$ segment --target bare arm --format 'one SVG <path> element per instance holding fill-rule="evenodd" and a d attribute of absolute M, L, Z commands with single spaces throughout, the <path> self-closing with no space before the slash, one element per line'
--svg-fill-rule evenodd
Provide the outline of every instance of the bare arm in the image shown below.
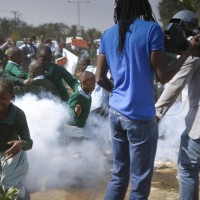
<path fill-rule="evenodd" d="M 111 90 L 112 90 L 114 86 L 113 82 L 109 79 L 108 79 L 107 75 L 108 69 L 108 65 L 106 60 L 106 56 L 104 54 L 100 54 L 98 55 L 97 64 L 96 79 L 96 83 L 109 92 L 111 92 Z"/>

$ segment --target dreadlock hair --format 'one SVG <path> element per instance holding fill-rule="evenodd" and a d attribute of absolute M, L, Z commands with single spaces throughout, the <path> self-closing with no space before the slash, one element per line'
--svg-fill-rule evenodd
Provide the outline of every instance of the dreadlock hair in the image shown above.
<path fill-rule="evenodd" d="M 137 18 L 141 18 L 148 21 L 156 21 L 150 4 L 148 0 L 115 0 L 114 19 L 115 23 L 118 23 L 119 25 L 119 41 L 118 48 L 117 50 L 121 53 L 123 49 L 126 37 L 126 32 L 129 31 L 130 31 L 129 28 L 130 24 Z"/>

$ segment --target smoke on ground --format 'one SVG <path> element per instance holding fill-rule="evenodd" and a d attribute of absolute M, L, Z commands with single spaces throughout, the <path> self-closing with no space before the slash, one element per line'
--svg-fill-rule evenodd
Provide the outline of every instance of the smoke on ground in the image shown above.
<path fill-rule="evenodd" d="M 29 94 L 17 99 L 13 102 L 25 112 L 30 131 L 31 137 L 33 140 L 33 148 L 27 152 L 29 161 L 29 174 L 27 178 L 27 184 L 30 190 L 44 190 L 50 187 L 78 186 L 86 187 L 102 179 L 102 175 L 105 171 L 107 162 L 104 155 L 105 154 L 105 150 L 108 144 L 107 139 L 109 127 L 108 120 L 94 115 L 88 119 L 90 126 L 86 126 L 85 132 L 90 132 L 90 135 L 94 135 L 89 139 L 85 139 L 82 137 L 72 138 L 67 135 L 70 130 L 70 126 L 65 126 L 67 121 L 69 118 L 67 105 L 55 99 L 39 99 Z"/>
<path fill-rule="evenodd" d="M 85 187 L 93 185 L 104 178 L 105 172 L 110 174 L 112 160 L 111 153 L 107 154 L 105 153 L 110 150 L 109 129 L 109 119 L 92 114 L 89 118 L 85 129 L 83 133 L 90 137 L 86 138 L 80 137 L 74 138 L 70 137 L 68 133 L 81 133 L 81 130 L 66 125 L 66 123 L 69 118 L 67 104 L 61 102 L 57 99 L 46 99 L 48 98 L 39 99 L 34 96 L 28 94 L 22 97 L 17 97 L 14 103 L 24 111 L 26 115 L 30 131 L 31 137 L 33 140 L 33 148 L 27 152 L 29 161 L 29 174 L 27 178 L 27 184 L 30 190 L 45 190 L 51 187 L 63 187 L 72 186 Z M 180 136 L 185 127 L 182 109 L 183 107 L 182 103 L 176 102 L 161 121 L 159 125 L 160 136 L 157 150 L 156 161 L 171 161 L 176 162 L 177 160 Z"/>
<path fill-rule="evenodd" d="M 185 128 L 184 114 L 185 112 L 185 104 L 179 101 L 176 101 L 161 120 L 159 123 L 159 136 L 157 152 L 156 157 L 156 161 L 161 161 L 163 162 L 168 161 L 177 162 L 179 149 L 180 137 Z"/>

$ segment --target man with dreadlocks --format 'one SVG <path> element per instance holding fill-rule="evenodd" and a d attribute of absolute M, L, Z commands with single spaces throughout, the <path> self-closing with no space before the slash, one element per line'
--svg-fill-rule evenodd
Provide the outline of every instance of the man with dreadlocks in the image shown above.
<path fill-rule="evenodd" d="M 147 200 L 150 192 L 154 161 L 156 152 L 158 136 L 158 125 L 155 116 L 154 93 L 154 71 L 162 84 L 169 81 L 179 70 L 188 57 L 195 52 L 199 40 L 199 36 L 192 39 L 188 48 L 179 59 L 167 66 L 165 57 L 164 34 L 158 23 L 155 21 L 150 4 L 148 0 L 117 0 L 115 3 L 115 9 L 114 16 L 115 24 L 103 33 L 100 45 L 97 66 L 96 80 L 98 84 L 111 93 L 111 96 L 109 101 L 110 109 L 109 113 L 110 117 L 112 146 L 113 155 L 114 159 L 112 177 L 109 183 L 105 196 L 105 200 L 123 200 L 125 196 L 129 183 L 129 177 L 131 183 L 130 200 Z M 109 68 L 113 81 L 109 80 L 106 75 Z"/>

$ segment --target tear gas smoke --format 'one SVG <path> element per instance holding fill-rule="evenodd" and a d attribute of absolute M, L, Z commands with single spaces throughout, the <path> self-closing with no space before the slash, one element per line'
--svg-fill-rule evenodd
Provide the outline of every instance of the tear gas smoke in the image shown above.
<path fill-rule="evenodd" d="M 159 135 L 158 146 L 156 156 L 156 161 L 161 161 L 163 162 L 168 161 L 177 162 L 178 154 L 179 149 L 180 137 L 185 128 L 184 114 L 185 110 L 185 104 L 179 101 L 176 101 L 161 120 L 159 124 Z"/>
<path fill-rule="evenodd" d="M 68 137 L 67 134 L 69 127 L 65 127 L 66 122 L 69 118 L 67 105 L 58 101 L 57 99 L 38 99 L 32 95 L 28 94 L 20 98 L 17 97 L 14 103 L 25 112 L 30 131 L 31 137 L 33 140 L 33 148 L 27 152 L 29 161 L 29 174 L 27 178 L 27 185 L 30 190 L 44 190 L 48 187 L 53 187 L 72 186 L 78 184 L 85 187 L 92 184 L 102 179 L 106 165 L 104 157 L 105 147 L 109 128 L 108 122 L 102 118 L 94 116 L 89 118 L 88 123 L 92 124 L 89 129 L 86 125 L 86 131 L 93 133 L 95 137 L 91 139 L 84 139 L 80 140 Z"/>
<path fill-rule="evenodd" d="M 27 184 L 30 190 L 44 190 L 51 187 L 57 187 L 78 186 L 85 187 L 93 185 L 102 180 L 106 171 L 112 167 L 105 158 L 105 151 L 110 148 L 109 131 L 109 120 L 95 115 L 90 115 L 85 128 L 86 133 L 94 136 L 89 139 L 71 138 L 67 134 L 74 131 L 71 127 L 66 126 L 66 122 L 69 118 L 67 105 L 65 103 L 61 103 L 58 99 L 46 99 L 48 98 L 38 99 L 34 96 L 28 94 L 22 97 L 17 97 L 14 103 L 25 112 L 30 131 L 31 137 L 33 140 L 33 149 L 27 152 L 29 161 L 29 174 L 27 178 Z M 158 142 L 158 146 L 156 160 L 167 161 L 176 161 L 177 157 L 180 138 L 180 135 L 184 128 L 184 121 L 182 113 L 180 112 L 182 104 L 176 102 L 161 121 L 159 125 L 160 134 L 160 138 Z"/>

